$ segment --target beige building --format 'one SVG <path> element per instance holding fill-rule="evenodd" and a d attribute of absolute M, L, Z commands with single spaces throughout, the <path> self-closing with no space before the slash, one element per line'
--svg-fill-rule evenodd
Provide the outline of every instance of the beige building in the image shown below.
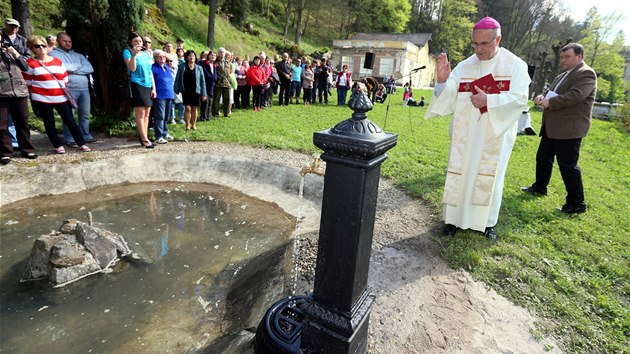
<path fill-rule="evenodd" d="M 342 64 L 347 64 L 355 80 L 370 76 L 380 81 L 386 76 L 392 75 L 396 78 L 397 85 L 401 86 L 410 81 L 413 87 L 428 86 L 433 86 L 435 82 L 436 70 L 436 58 L 432 53 L 431 33 L 384 34 L 376 33 L 357 33 L 351 40 L 334 40 L 331 58 L 334 68 L 340 68 Z M 374 61 L 372 69 L 365 69 L 364 65 L 367 53 L 374 53 Z M 416 71 L 412 70 L 426 65 L 424 69 Z"/>

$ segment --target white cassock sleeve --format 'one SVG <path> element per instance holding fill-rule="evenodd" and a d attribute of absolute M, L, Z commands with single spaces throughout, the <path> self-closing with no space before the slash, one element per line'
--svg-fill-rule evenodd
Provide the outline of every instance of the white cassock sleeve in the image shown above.
<path fill-rule="evenodd" d="M 527 106 L 529 85 L 531 81 L 528 74 L 527 66 L 524 62 L 520 61 L 514 64 L 513 74 L 510 80 L 510 87 L 509 91 L 498 94 L 489 94 L 487 97 L 487 105 L 490 124 L 495 137 L 501 136 L 517 122 L 521 115 L 524 108 Z"/>
<path fill-rule="evenodd" d="M 445 116 L 454 113 L 456 104 L 459 87 L 459 79 L 460 71 L 458 65 L 451 73 L 446 82 L 441 84 L 437 83 L 434 89 L 434 94 L 425 115 L 425 119 L 428 119 L 440 116 Z"/>

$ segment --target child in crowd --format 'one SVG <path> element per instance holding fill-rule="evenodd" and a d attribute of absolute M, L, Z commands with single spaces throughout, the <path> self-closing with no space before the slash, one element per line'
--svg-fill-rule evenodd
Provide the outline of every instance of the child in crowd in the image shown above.
<path fill-rule="evenodd" d="M 386 98 L 387 98 L 387 95 L 385 87 L 383 84 L 379 84 L 375 95 L 375 102 L 384 103 Z"/>
<path fill-rule="evenodd" d="M 408 82 L 404 84 L 403 102 L 403 106 L 407 106 L 409 101 L 412 97 L 413 96 L 411 88 L 409 83 Z"/>

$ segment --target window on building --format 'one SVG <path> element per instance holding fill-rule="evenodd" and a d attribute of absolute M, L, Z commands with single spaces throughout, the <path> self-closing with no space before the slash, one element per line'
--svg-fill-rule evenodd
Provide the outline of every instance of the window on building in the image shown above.
<path fill-rule="evenodd" d="M 394 72 L 394 58 L 386 57 L 382 57 L 380 58 L 379 71 L 379 75 L 385 76 L 386 75 L 392 75 Z"/>
<path fill-rule="evenodd" d="M 351 72 L 352 72 L 353 68 L 353 58 L 350 56 L 342 56 L 342 64 L 340 68 L 344 67 L 343 66 L 343 65 L 347 65 L 348 67 L 348 71 Z"/>

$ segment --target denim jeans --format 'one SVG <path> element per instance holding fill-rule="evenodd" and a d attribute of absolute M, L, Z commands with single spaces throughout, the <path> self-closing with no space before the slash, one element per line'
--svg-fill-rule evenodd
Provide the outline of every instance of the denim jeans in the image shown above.
<path fill-rule="evenodd" d="M 70 90 L 72 96 L 77 103 L 78 107 L 78 125 L 81 133 L 85 141 L 89 141 L 93 138 L 89 131 L 90 117 L 90 94 L 88 88 L 83 90 Z M 75 142 L 70 131 L 64 123 L 63 128 L 63 132 L 64 140 L 66 144 L 71 144 L 75 143 Z M 73 110 L 73 116 L 75 111 Z"/>
<path fill-rule="evenodd" d="M 346 102 L 348 87 L 346 86 L 339 86 L 337 89 L 338 101 L 338 105 L 343 106 L 347 103 Z"/>
<path fill-rule="evenodd" d="M 168 129 L 167 122 L 168 124 L 167 112 L 166 108 L 170 99 L 153 99 L 153 105 L 152 110 L 154 113 L 154 127 L 155 139 L 165 138 L 168 133 Z"/>
<path fill-rule="evenodd" d="M 292 81 L 290 92 L 290 97 L 294 97 L 299 98 L 300 96 L 301 91 L 301 87 L 302 85 L 300 81 Z"/>
<path fill-rule="evenodd" d="M 174 103 L 173 106 L 177 111 L 177 118 L 183 120 L 184 118 L 184 107 L 183 102 L 179 102 L 181 103 Z"/>
<path fill-rule="evenodd" d="M 165 112 L 167 123 L 172 120 L 174 121 L 175 117 L 174 108 L 174 100 L 172 99 L 168 99 L 166 105 Z"/>

